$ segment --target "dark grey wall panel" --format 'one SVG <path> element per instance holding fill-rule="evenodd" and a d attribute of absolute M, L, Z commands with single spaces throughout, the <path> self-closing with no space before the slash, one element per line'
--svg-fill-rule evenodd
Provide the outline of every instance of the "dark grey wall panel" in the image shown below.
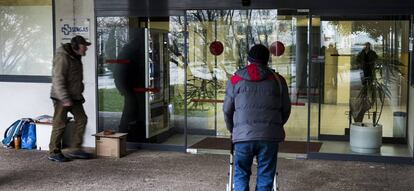
<path fill-rule="evenodd" d="M 36 83 L 51 83 L 51 76 L 40 76 L 22 75 L 0 75 L 0 82 L 19 82 Z"/>

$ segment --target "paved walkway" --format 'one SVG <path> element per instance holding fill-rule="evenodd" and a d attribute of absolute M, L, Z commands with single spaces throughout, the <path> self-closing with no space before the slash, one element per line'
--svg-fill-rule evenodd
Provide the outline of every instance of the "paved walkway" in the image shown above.
<path fill-rule="evenodd" d="M 174 152 L 150 151 L 139 150 L 135 151 L 120 159 L 102 158 L 90 160 L 77 160 L 66 163 L 51 162 L 46 159 L 47 153 L 43 151 L 9 150 L 0 148 L 0 190 L 121 190 L 154 191 L 158 190 L 185 191 L 193 191 L 197 190 L 216 191 L 225 190 L 227 178 L 228 156 L 224 155 L 201 154 L 197 155 Z M 414 190 L 414 166 L 373 163 L 315 160 L 291 159 L 279 158 L 280 191 L 302 191 L 316 190 L 320 191 L 347 190 L 367 190 L 371 191 L 390 190 L 395 191 Z"/>

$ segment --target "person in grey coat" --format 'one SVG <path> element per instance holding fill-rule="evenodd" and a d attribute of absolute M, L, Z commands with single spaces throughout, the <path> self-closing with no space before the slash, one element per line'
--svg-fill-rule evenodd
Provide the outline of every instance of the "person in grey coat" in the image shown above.
<path fill-rule="evenodd" d="M 278 143 L 284 141 L 285 136 L 284 125 L 290 116 L 291 106 L 288 89 L 285 79 L 267 66 L 269 58 L 269 52 L 268 48 L 260 44 L 252 46 L 248 54 L 249 65 L 235 72 L 235 73 L 227 83 L 226 94 L 223 106 L 224 118 L 226 123 L 227 129 L 231 132 L 235 150 L 235 166 L 234 187 L 236 191 L 242 191 L 249 190 L 249 182 L 253 158 L 257 156 L 257 171 L 256 190 L 271 190 L 273 185 L 273 181 L 276 170 L 276 166 L 278 149 Z"/>

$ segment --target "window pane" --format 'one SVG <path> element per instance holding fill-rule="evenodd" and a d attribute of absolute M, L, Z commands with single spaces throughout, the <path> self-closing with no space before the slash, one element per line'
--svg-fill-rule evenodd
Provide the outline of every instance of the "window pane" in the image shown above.
<path fill-rule="evenodd" d="M 19 4 L 13 5 L 0 3 L 0 51 L 0 75 L 50 75 L 53 55 L 53 40 L 52 17 L 52 10 L 51 1 L 42 1 L 42 4 L 36 3 L 35 5 L 27 4 L 23 5 Z"/>
<path fill-rule="evenodd" d="M 305 140 L 307 135 L 307 105 L 308 100 L 306 92 L 307 86 L 306 82 L 307 64 L 307 43 L 308 20 L 306 16 L 278 15 L 277 10 L 191 10 L 187 12 L 188 28 L 188 107 L 188 132 L 196 132 L 200 135 L 211 135 L 211 131 L 218 136 L 230 136 L 223 119 L 222 104 L 225 94 L 226 82 L 237 70 L 247 65 L 247 55 L 249 48 L 255 44 L 260 43 L 268 47 L 275 46 L 278 41 L 284 44 L 285 50 L 281 55 L 276 55 L 276 46 L 268 65 L 285 78 L 288 84 L 293 104 L 291 116 L 285 127 L 288 140 Z M 218 41 L 222 43 L 224 48 L 222 54 L 215 56 L 210 52 L 210 46 L 213 41 Z"/>
<path fill-rule="evenodd" d="M 185 19 L 178 17 L 150 18 L 127 17 L 97 17 L 97 38 L 99 110 L 99 131 L 110 129 L 119 132 L 128 132 L 128 141 L 160 144 L 180 147 L 184 145 L 183 126 L 183 93 L 184 75 L 182 53 L 184 40 L 182 23 Z"/>
<path fill-rule="evenodd" d="M 325 70 L 323 93 L 323 98 L 321 115 L 321 134 L 330 135 L 344 135 L 346 131 L 344 129 L 349 127 L 351 122 L 360 121 L 372 123 L 375 122 L 383 125 L 383 137 L 392 137 L 405 138 L 406 127 L 405 120 L 407 109 L 407 94 L 408 52 L 409 21 L 405 20 L 372 20 L 344 21 L 321 21 L 321 44 L 325 50 Z M 366 56 L 363 62 L 361 54 L 367 42 L 370 42 L 370 47 L 378 56 L 370 61 Z M 351 114 L 352 121 L 350 120 L 349 116 L 351 109 L 350 105 L 355 108 Z M 366 66 L 368 61 L 372 62 L 373 69 Z M 366 94 L 363 92 L 379 92 L 375 94 Z M 380 93 L 384 91 L 384 96 Z"/>

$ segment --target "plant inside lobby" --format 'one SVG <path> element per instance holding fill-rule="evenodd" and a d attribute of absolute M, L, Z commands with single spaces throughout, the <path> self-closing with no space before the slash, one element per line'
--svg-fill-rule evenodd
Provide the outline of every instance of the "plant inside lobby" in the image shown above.
<path fill-rule="evenodd" d="M 350 134 L 350 143 L 352 151 L 362 153 L 379 153 L 382 142 L 382 126 L 379 122 L 386 101 L 391 99 L 392 94 L 390 89 L 394 85 L 396 81 L 402 77 L 401 67 L 403 66 L 401 62 L 389 55 L 386 54 L 382 57 L 375 61 L 374 66 L 368 70 L 369 74 L 368 77 L 364 76 L 361 70 L 361 82 L 360 87 L 354 90 L 354 97 L 351 89 L 350 105 L 351 115 L 354 121 L 351 125 Z M 372 114 L 372 123 L 363 122 L 364 116 L 368 113 L 368 115 Z M 362 66 L 356 66 L 359 68 Z"/>

